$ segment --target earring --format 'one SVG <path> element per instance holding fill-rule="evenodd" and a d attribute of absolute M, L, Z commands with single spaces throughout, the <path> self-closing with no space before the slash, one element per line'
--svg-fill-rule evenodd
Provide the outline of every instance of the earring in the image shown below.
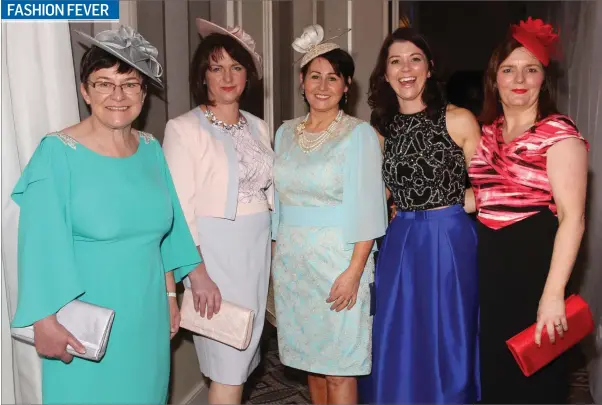
<path fill-rule="evenodd" d="M 305 91 L 304 88 L 301 88 L 301 94 L 304 98 L 305 95 Z"/>
<path fill-rule="evenodd" d="M 344 104 L 346 105 L 348 102 L 348 93 L 346 92 L 344 92 Z"/>

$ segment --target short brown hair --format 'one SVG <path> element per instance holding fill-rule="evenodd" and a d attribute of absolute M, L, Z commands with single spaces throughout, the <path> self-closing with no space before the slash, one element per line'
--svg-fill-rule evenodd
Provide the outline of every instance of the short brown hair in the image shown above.
<path fill-rule="evenodd" d="M 91 46 L 84 54 L 80 62 L 80 78 L 81 82 L 87 89 L 90 75 L 98 70 L 115 67 L 116 65 L 118 74 L 125 74 L 133 72 L 137 74 L 140 78 L 141 86 L 146 93 L 149 78 L 130 65 L 106 51 L 96 46 Z"/>
<path fill-rule="evenodd" d="M 506 38 L 494 51 L 490 59 L 485 73 L 484 82 L 484 98 L 482 111 L 479 117 L 483 124 L 489 125 L 494 122 L 497 118 L 503 114 L 502 106 L 499 97 L 499 93 L 497 87 L 497 73 L 501 64 L 514 50 L 524 46 L 509 34 Z M 552 114 L 557 114 L 558 110 L 556 102 L 556 66 L 552 60 L 547 67 L 542 65 L 544 73 L 544 81 L 540 90 L 538 101 L 538 112 L 536 121 L 540 121 Z"/>
<path fill-rule="evenodd" d="M 203 39 L 195 51 L 191 64 L 189 82 L 190 80 L 190 90 L 194 100 L 197 105 L 213 105 L 209 99 L 205 80 L 205 76 L 210 64 L 210 60 L 217 61 L 221 56 L 221 52 L 224 51 L 233 59 L 239 63 L 246 69 L 247 75 L 247 84 L 241 96 L 241 101 L 250 92 L 254 89 L 258 81 L 258 73 L 250 53 L 235 39 L 228 35 L 220 34 L 210 34 Z"/>

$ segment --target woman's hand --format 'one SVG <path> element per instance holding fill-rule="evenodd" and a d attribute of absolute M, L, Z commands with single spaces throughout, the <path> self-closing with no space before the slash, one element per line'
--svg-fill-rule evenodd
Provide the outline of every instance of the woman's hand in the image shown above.
<path fill-rule="evenodd" d="M 534 338 L 537 345 L 541 345 L 541 336 L 545 327 L 551 343 L 555 343 L 555 332 L 562 338 L 564 333 L 568 330 L 568 326 L 565 309 L 565 301 L 562 295 L 554 295 L 550 296 L 542 295 L 539 305 L 537 319 L 536 329 Z"/>
<path fill-rule="evenodd" d="M 200 263 L 189 275 L 195 310 L 203 317 L 207 314 L 207 319 L 211 319 L 213 315 L 218 313 L 220 309 L 222 299 L 221 294 L 219 289 L 209 276 L 204 263 Z"/>
<path fill-rule="evenodd" d="M 330 309 L 339 312 L 345 308 L 349 310 L 352 309 L 356 302 L 361 276 L 361 272 L 359 272 L 354 269 L 349 268 L 338 276 L 331 289 L 330 294 L 326 301 L 328 303 L 334 302 L 333 303 Z"/>
<path fill-rule="evenodd" d="M 66 351 L 68 344 L 77 352 L 84 355 L 86 351 L 83 345 L 57 321 L 55 313 L 45 318 L 34 323 L 33 327 L 34 331 L 34 340 L 36 351 L 43 357 L 60 359 L 65 363 L 70 363 L 74 357 Z"/>
<path fill-rule="evenodd" d="M 170 340 L 178 333 L 181 318 L 179 309 L 176 297 L 168 297 L 170 317 Z"/>

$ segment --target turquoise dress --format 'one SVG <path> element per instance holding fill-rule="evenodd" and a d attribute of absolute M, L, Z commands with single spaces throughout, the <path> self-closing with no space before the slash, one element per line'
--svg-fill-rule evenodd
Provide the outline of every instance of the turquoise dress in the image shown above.
<path fill-rule="evenodd" d="M 276 245 L 272 271 L 280 358 L 284 365 L 314 373 L 339 376 L 353 376 L 370 374 L 371 368 L 371 341 L 372 319 L 370 312 L 370 285 L 374 276 L 374 257 L 370 255 L 361 279 L 356 304 L 351 310 L 331 311 L 326 300 L 337 277 L 349 267 L 355 242 L 377 239 L 384 234 L 387 226 L 387 211 L 384 185 L 381 174 L 382 155 L 377 136 L 369 124 L 345 115 L 335 130 L 337 134 L 313 152 L 306 153 L 300 148 L 293 132 L 301 118 L 284 123 L 276 133 L 274 178 L 276 193 L 272 235 Z"/>
<path fill-rule="evenodd" d="M 105 356 L 99 363 L 75 357 L 69 365 L 59 360 L 44 359 L 42 365 L 42 394 L 44 403 L 141 403 L 152 404 L 165 403 L 167 399 L 170 367 L 170 339 L 169 314 L 164 273 L 173 270 L 177 282 L 201 261 L 183 216 L 159 142 L 150 135 L 141 132 L 139 147 L 131 157 L 119 158 L 104 156 L 90 150 L 63 133 L 44 137 L 24 171 L 11 196 L 20 207 L 18 250 L 19 289 L 17 310 L 12 323 L 13 328 L 27 326 L 54 313 L 75 298 L 115 310 L 115 317 Z"/>

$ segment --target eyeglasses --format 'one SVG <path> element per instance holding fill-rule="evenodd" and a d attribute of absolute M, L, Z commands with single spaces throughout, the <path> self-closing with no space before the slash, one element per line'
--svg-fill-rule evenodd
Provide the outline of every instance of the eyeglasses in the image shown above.
<path fill-rule="evenodd" d="M 101 81 L 93 82 L 89 81 L 90 85 L 97 91 L 102 94 L 111 94 L 115 91 L 116 87 L 120 87 L 123 93 L 127 95 L 137 95 L 141 93 L 142 87 L 140 83 L 136 82 L 129 82 L 118 85 L 114 83 L 105 81 Z"/>

